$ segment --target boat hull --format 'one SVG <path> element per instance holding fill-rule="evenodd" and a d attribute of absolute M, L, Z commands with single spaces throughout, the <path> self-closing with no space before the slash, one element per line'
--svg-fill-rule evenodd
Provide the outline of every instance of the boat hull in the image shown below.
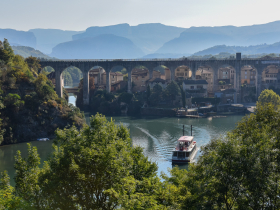
<path fill-rule="evenodd" d="M 197 152 L 197 149 L 196 145 L 195 145 L 189 157 L 184 159 L 185 158 L 179 158 L 181 159 L 175 158 L 172 157 L 172 163 L 180 163 L 184 164 L 185 162 L 185 164 L 191 162 L 194 158 Z M 179 150 L 178 152 L 180 152 Z"/>

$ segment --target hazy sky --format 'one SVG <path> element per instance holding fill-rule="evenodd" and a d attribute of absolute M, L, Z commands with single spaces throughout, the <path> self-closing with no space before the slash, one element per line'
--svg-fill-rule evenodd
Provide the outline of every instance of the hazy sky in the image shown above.
<path fill-rule="evenodd" d="M 280 0 L 182 0 L 0 0 L 1 5 L 0 16 L 0 28 L 10 28 L 20 30 L 27 30 L 35 28 L 53 28 L 67 30 L 84 30 L 91 26 L 99 26 L 112 25 L 122 23 L 128 23 L 131 25 L 137 25 L 143 23 L 160 23 L 187 28 L 193 26 L 213 26 L 232 25 L 239 26 L 259 24 L 280 20 L 280 14 L 279 10 Z"/>

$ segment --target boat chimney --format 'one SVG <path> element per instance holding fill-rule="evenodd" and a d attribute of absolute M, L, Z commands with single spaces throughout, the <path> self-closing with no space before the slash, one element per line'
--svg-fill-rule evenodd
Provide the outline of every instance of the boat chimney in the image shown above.
<path fill-rule="evenodd" d="M 192 124 L 191 126 L 191 137 L 192 135 Z"/>
<path fill-rule="evenodd" d="M 184 135 L 184 124 L 183 126 L 183 137 Z"/>

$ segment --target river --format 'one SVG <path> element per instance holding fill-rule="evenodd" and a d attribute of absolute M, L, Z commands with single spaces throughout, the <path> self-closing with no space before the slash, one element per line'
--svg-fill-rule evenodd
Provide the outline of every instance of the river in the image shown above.
<path fill-rule="evenodd" d="M 163 172 L 168 173 L 168 168 L 172 168 L 171 157 L 171 152 L 175 146 L 177 140 L 182 134 L 182 128 L 185 124 L 185 135 L 190 135 L 190 126 L 193 125 L 193 134 L 199 148 L 203 145 L 207 144 L 211 138 L 218 138 L 234 128 L 237 122 L 241 120 L 242 116 L 230 116 L 223 118 L 203 118 L 199 119 L 177 118 L 169 118 L 165 117 L 159 118 L 153 117 L 137 118 L 125 116 L 112 117 L 112 119 L 118 124 L 122 123 L 128 127 L 134 145 L 138 145 L 143 147 L 144 153 L 150 160 L 156 162 L 158 165 L 158 173 Z M 10 177 L 14 177 L 15 170 L 13 166 L 15 162 L 15 156 L 18 150 L 20 151 L 23 157 L 27 156 L 27 143 L 18 143 L 20 144 L 9 145 L 0 147 L 0 172 L 7 170 Z M 52 141 L 42 142 L 33 141 L 31 145 L 36 146 L 42 162 L 46 160 L 52 151 Z M 69 94 L 69 103 L 75 104 L 76 99 L 73 94 Z M 89 123 L 91 113 L 85 113 L 87 123 Z M 200 154 L 199 150 L 194 160 L 196 160 Z M 180 165 L 180 168 L 187 168 L 187 165 Z M 14 181 L 11 179 L 11 184 L 14 185 Z M 111 120 L 111 116 L 107 118 Z"/>

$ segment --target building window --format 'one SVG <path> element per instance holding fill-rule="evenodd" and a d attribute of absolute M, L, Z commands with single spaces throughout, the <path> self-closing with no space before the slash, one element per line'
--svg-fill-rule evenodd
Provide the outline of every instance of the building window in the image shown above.
<path fill-rule="evenodd" d="M 245 79 L 247 79 L 247 76 L 245 76 Z"/>
<path fill-rule="evenodd" d="M 190 90 L 191 88 L 193 91 L 194 87 L 195 86 L 190 86 Z"/>
<path fill-rule="evenodd" d="M 247 71 L 245 71 L 245 74 L 247 74 Z"/>

